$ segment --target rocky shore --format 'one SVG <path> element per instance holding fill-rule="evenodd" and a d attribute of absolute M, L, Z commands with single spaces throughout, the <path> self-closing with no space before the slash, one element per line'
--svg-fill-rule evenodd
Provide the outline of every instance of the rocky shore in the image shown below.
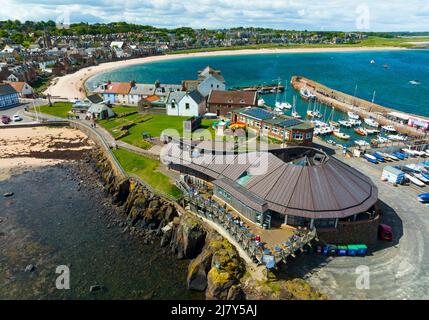
<path fill-rule="evenodd" d="M 112 197 L 112 202 L 121 207 L 126 223 L 121 223 L 124 230 L 143 238 L 144 243 L 154 244 L 159 243 L 160 247 L 175 255 L 179 259 L 190 259 L 187 276 L 187 283 L 188 289 L 205 293 L 206 299 L 234 300 L 249 299 L 325 299 L 326 297 L 300 279 L 283 280 L 267 272 L 265 281 L 253 279 L 248 272 L 246 264 L 232 244 L 204 223 L 201 219 L 172 202 L 157 195 L 141 184 L 132 180 L 116 177 L 109 161 L 101 151 L 94 151 L 88 155 L 86 161 L 92 164 L 96 173 L 100 177 L 105 189 Z"/>
<path fill-rule="evenodd" d="M 88 155 L 86 161 L 93 164 L 95 172 L 99 175 L 106 191 L 112 196 L 112 202 L 122 207 L 124 216 L 126 216 L 126 223 L 122 223 L 124 230 L 142 237 L 145 243 L 159 243 L 161 247 L 176 255 L 177 259 L 193 259 L 188 267 L 187 283 L 189 290 L 204 291 L 207 299 L 243 299 L 245 295 L 241 287 L 240 280 L 245 272 L 245 265 L 235 249 L 230 243 L 214 231 L 209 229 L 203 222 L 190 213 L 180 212 L 177 205 L 153 193 L 140 183 L 127 179 L 116 178 L 109 162 L 102 152 L 94 151 Z"/>

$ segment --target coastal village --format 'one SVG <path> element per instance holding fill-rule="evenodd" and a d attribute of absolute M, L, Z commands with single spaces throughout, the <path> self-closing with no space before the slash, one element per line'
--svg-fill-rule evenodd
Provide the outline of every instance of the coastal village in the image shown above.
<path fill-rule="evenodd" d="M 151 229 L 178 257 L 193 259 L 189 266 L 187 280 L 189 289 L 204 292 L 208 299 L 242 299 L 245 295 L 242 261 L 252 277 L 267 279 L 271 274 L 286 272 L 307 255 L 334 259 L 339 257 L 370 259 L 373 253 L 391 246 L 399 232 L 397 217 L 392 215 L 393 209 L 403 210 L 393 195 L 403 191 L 412 212 L 425 210 L 423 203 L 429 202 L 429 194 L 419 192 L 429 188 L 429 118 L 401 112 L 334 90 L 312 80 L 298 75 L 281 82 L 232 88 L 219 68 L 209 65 L 195 72 L 195 77 L 176 83 L 138 83 L 133 78 L 126 82 L 104 81 L 90 87 L 74 88 L 77 97 L 71 100 L 54 93 L 58 78 L 105 62 L 115 62 L 119 65 L 124 60 L 165 54 L 175 50 L 262 43 L 348 43 L 366 38 L 365 34 L 349 33 L 327 38 L 319 34 L 297 33 L 271 33 L 263 30 L 233 29 L 207 33 L 203 30 L 184 30 L 182 34 L 159 34 L 155 29 L 137 33 L 120 33 L 96 35 L 51 35 L 45 29 L 35 43 L 25 47 L 6 36 L 0 39 L 0 102 L 1 130 L 43 126 L 68 127 L 80 130 L 97 146 L 98 152 L 87 157 L 88 162 L 95 161 L 108 192 L 125 210 L 127 228 Z M 298 114 L 295 97 L 292 103 L 280 98 L 285 90 L 293 90 L 297 97 L 308 103 L 306 114 Z M 322 116 L 321 105 L 341 112 L 342 120 Z M 224 238 L 210 242 L 202 225 L 208 227 Z M 267 95 L 276 96 L 275 105 L 269 105 L 263 98 Z M 44 79 L 49 79 L 45 86 L 32 87 Z M 207 255 L 210 268 L 205 267 Z"/>

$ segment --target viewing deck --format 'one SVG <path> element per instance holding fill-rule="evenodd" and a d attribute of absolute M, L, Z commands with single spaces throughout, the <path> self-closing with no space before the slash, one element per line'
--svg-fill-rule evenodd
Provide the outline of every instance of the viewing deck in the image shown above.
<path fill-rule="evenodd" d="M 183 193 L 185 200 L 191 211 L 203 217 L 212 221 L 226 230 L 231 237 L 235 239 L 240 246 L 255 263 L 264 264 L 268 267 L 272 267 L 281 262 L 285 263 L 289 256 L 295 257 L 295 253 L 302 251 L 305 245 L 310 245 L 311 241 L 316 238 L 316 229 L 310 230 L 303 228 L 290 228 L 286 229 L 278 228 L 265 229 L 250 222 L 232 208 L 225 205 L 221 201 L 215 200 L 207 196 L 205 192 L 196 191 L 185 182 L 180 180 L 175 183 Z M 239 218 L 243 223 L 237 223 L 237 218 Z"/>

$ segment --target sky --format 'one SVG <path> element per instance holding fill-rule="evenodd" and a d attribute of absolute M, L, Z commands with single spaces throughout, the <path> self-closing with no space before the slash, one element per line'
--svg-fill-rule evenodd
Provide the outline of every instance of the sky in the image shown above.
<path fill-rule="evenodd" d="M 429 1 L 425 0 L 324 0 L 320 1 L 310 0 L 276 0 L 270 1 L 256 0 L 75 0 L 0 0 L 1 7 L 0 14 L 0 20 L 11 19 L 40 21 L 38 20 L 51 20 L 65 23 L 84 22 L 88 23 L 122 21 L 170 28 L 177 27 L 207 28 L 212 29 L 243 26 L 264 27 L 280 29 L 313 30 L 372 31 L 429 31 Z"/>

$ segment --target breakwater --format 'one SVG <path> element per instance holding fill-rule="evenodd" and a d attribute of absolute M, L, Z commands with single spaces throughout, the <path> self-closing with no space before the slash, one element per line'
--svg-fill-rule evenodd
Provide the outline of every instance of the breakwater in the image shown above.
<path fill-rule="evenodd" d="M 400 133 L 417 138 L 423 138 L 425 133 L 413 127 L 388 119 L 387 116 L 390 112 L 398 111 L 393 109 L 382 106 L 363 99 L 358 98 L 333 89 L 310 79 L 299 76 L 292 76 L 291 83 L 294 89 L 299 90 L 306 88 L 310 89 L 315 95 L 318 102 L 322 103 L 344 112 L 353 112 L 357 114 L 362 118 L 373 118 L 381 125 L 391 125 Z"/>

